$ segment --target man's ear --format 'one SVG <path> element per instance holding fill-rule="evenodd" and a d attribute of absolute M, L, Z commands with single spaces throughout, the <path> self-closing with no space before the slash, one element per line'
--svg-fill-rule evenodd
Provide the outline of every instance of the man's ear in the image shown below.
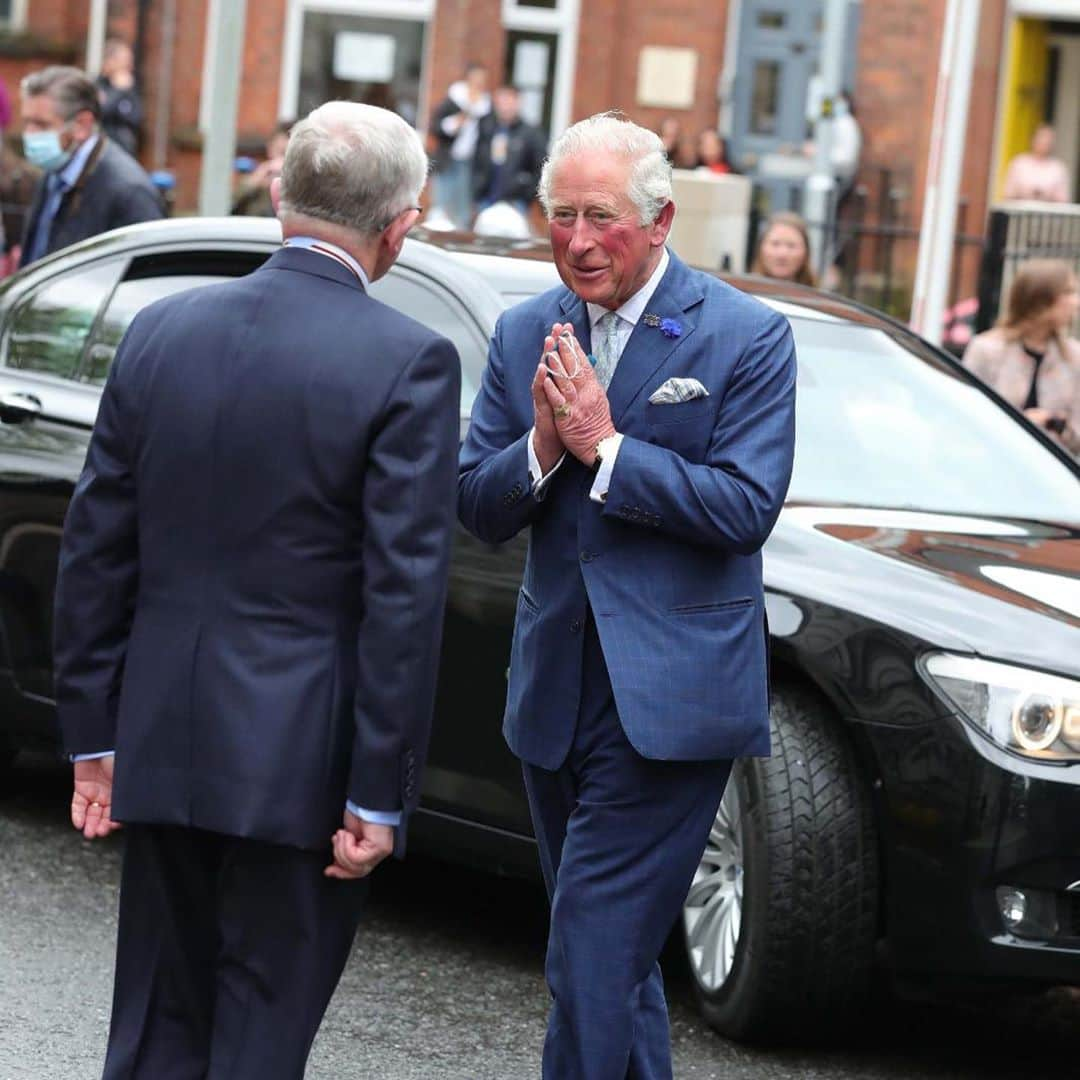
<path fill-rule="evenodd" d="M 413 223 L 413 214 L 411 210 L 400 214 L 394 218 L 384 231 L 381 238 L 381 242 L 396 258 Z"/>
<path fill-rule="evenodd" d="M 279 175 L 272 180 L 269 191 L 271 202 L 275 215 L 279 214 L 279 209 L 281 197 L 281 179 Z"/>
<path fill-rule="evenodd" d="M 94 133 L 97 123 L 93 113 L 88 108 L 78 112 L 72 120 L 72 134 L 80 144 L 88 139 Z"/>
<path fill-rule="evenodd" d="M 650 239 L 652 246 L 659 247 L 665 244 L 670 231 L 675 213 L 675 205 L 673 201 L 669 200 L 650 227 Z"/>

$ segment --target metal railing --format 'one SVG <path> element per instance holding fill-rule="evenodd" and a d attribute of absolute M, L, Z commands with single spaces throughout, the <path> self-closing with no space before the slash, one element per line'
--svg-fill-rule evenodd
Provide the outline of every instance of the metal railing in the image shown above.
<path fill-rule="evenodd" d="M 1068 262 L 1080 277 L 1080 205 L 1071 204 L 1051 205 L 1033 202 L 1009 202 L 993 207 L 988 215 L 986 243 L 981 263 L 978 288 L 979 308 L 975 329 L 981 331 L 993 325 L 1019 267 L 1032 259 L 1059 259 Z M 1080 332 L 1080 320 L 1073 331 Z"/>
<path fill-rule="evenodd" d="M 909 315 L 920 233 L 917 223 L 911 221 L 905 209 L 907 192 L 895 182 L 890 170 L 879 170 L 869 184 L 859 184 L 826 231 L 825 246 L 827 257 L 826 287 L 906 321 Z M 975 294 L 984 242 L 982 234 L 969 231 L 969 206 L 963 199 L 958 207 L 951 286 L 947 307 Z M 756 200 L 749 224 L 748 252 L 753 252 L 768 211 Z M 807 223 L 812 231 L 815 223 Z"/>

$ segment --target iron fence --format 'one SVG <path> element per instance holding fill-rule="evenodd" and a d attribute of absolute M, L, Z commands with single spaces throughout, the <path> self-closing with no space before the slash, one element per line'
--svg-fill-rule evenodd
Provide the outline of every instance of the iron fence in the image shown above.
<path fill-rule="evenodd" d="M 1080 206 L 1017 202 L 1005 204 L 992 208 L 988 217 L 986 242 L 981 264 L 978 289 L 979 306 L 976 327 L 981 331 L 993 325 L 1019 266 L 1032 259 L 1059 259 L 1068 262 L 1080 277 Z M 1080 333 L 1080 319 L 1073 329 L 1074 334 Z"/>
<path fill-rule="evenodd" d="M 858 185 L 825 230 L 826 271 L 823 286 L 904 320 L 909 318 L 917 259 L 920 229 L 906 211 L 907 191 L 896 182 L 890 170 L 879 170 L 869 184 Z M 985 239 L 981 232 L 973 232 L 967 200 L 962 200 L 958 206 L 950 291 L 947 306 L 951 309 L 975 296 Z M 753 252 L 769 210 L 756 199 L 749 224 L 748 252 Z M 815 223 L 807 223 L 813 232 Z"/>

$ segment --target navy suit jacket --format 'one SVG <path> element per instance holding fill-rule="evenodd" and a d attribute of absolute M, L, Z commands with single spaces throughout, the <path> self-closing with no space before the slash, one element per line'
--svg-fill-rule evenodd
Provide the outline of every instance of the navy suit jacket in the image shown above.
<path fill-rule="evenodd" d="M 112 364 L 85 465 L 66 518 L 56 595 L 55 662 L 58 711 L 67 752 L 80 753 L 116 748 L 113 816 L 122 821 L 183 825 L 310 848 L 326 847 L 349 799 L 370 810 L 410 810 L 417 800 L 428 741 L 452 531 L 461 367 L 452 343 L 367 296 L 349 270 L 321 254 L 286 247 L 248 277 L 179 294 L 150 306 L 134 320 Z"/>
<path fill-rule="evenodd" d="M 551 323 L 570 321 L 589 348 L 586 305 L 563 286 L 505 312 L 496 328 L 459 469 L 459 516 L 467 529 L 486 542 L 501 543 L 531 525 L 529 551 L 517 608 L 504 731 L 512 751 L 532 765 L 556 769 L 569 749 L 576 721 L 581 683 L 583 627 L 588 609 L 594 617 L 621 721 L 631 744 L 648 759 L 705 760 L 769 753 L 767 647 L 760 551 L 782 507 L 791 472 L 794 441 L 795 355 L 787 319 L 713 277 L 691 269 L 674 256 L 649 304 L 650 313 L 678 323 L 678 337 L 639 320 L 620 359 L 608 392 L 614 425 L 624 435 L 603 505 L 589 499 L 593 476 L 573 458 L 563 462 L 540 501 L 533 493 L 526 446 L 533 416 L 530 386 Z M 650 404 L 649 396 L 671 377 L 697 378 L 709 395 L 677 404 Z"/>

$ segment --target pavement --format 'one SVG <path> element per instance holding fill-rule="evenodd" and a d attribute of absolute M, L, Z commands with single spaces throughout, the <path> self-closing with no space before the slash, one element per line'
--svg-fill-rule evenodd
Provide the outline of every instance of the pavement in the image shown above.
<path fill-rule="evenodd" d="M 417 858 L 376 871 L 369 908 L 351 958 L 312 1051 L 308 1080 L 523 1080 L 538 1076 L 548 999 L 542 976 L 546 907 L 540 888 Z M 68 1080 L 100 1075 L 109 1015 L 121 840 L 86 843 L 66 823 L 70 771 L 43 757 L 20 764 L 13 783 L 0 793 L 0 1080 Z M 880 1003 L 860 1028 L 821 1046 L 768 1050 L 740 1046 L 715 1036 L 696 1013 L 687 972 L 672 948 L 667 969 L 675 1068 L 678 1080 L 978 1080 L 989 1078 L 1060 1079 L 1080 1075 L 1080 1005 L 1065 994 L 989 1005 Z"/>

